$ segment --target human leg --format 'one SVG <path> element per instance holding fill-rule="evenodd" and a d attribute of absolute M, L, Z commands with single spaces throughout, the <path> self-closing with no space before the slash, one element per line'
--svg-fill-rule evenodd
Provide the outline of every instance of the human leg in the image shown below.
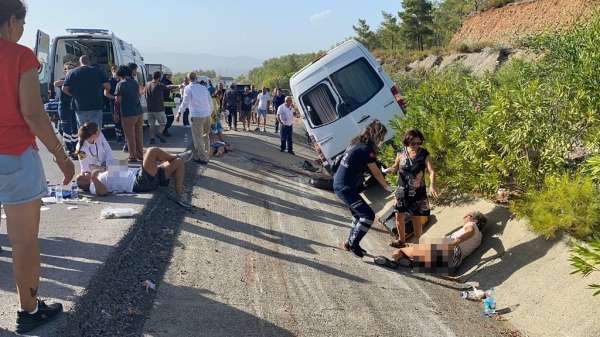
<path fill-rule="evenodd" d="M 143 115 L 140 114 L 137 118 L 135 125 L 135 130 L 136 154 L 136 158 L 141 161 L 144 157 L 143 142 L 143 124 L 144 122 Z M 130 152 L 131 154 L 131 150 L 130 148 Z"/>
<path fill-rule="evenodd" d="M 283 124 L 281 127 L 280 138 L 281 142 L 280 147 L 280 151 L 283 152 L 285 151 L 286 145 L 286 138 L 287 130 L 285 126 Z"/>
<path fill-rule="evenodd" d="M 76 119 L 74 115 L 74 112 L 70 111 L 71 112 L 60 112 L 60 122 L 61 128 L 63 132 L 63 137 L 66 149 L 69 154 L 73 154 L 76 149 L 76 145 L 78 141 L 77 134 L 77 128 Z"/>
<path fill-rule="evenodd" d="M 202 133 L 203 145 L 202 150 L 206 159 L 208 160 L 208 156 L 210 149 L 210 133 L 211 117 L 203 117 L 202 124 Z"/>
<path fill-rule="evenodd" d="M 163 163 L 173 161 L 178 158 L 177 156 L 170 154 L 159 148 L 151 147 L 146 152 L 142 165 L 144 169 L 151 175 L 156 175 L 159 165 Z"/>
<path fill-rule="evenodd" d="M 203 147 L 202 142 L 202 128 L 200 124 L 200 118 L 196 117 L 191 117 L 191 129 L 193 146 L 194 160 L 206 160 L 202 151 Z"/>
<path fill-rule="evenodd" d="M 190 120 L 189 113 L 189 109 L 186 109 L 183 114 L 183 125 L 186 126 L 190 126 Z"/>
<path fill-rule="evenodd" d="M 164 136 L 170 136 L 169 132 L 168 131 L 171 127 L 173 123 L 175 118 L 174 116 L 173 109 L 170 107 L 165 107 L 166 124 L 163 133 Z"/>
<path fill-rule="evenodd" d="M 355 189 L 346 188 L 341 190 L 337 190 L 336 194 L 340 200 L 341 200 L 350 208 L 354 218 L 359 218 L 355 226 L 351 229 L 347 243 L 354 253 L 358 256 L 364 255 L 364 251 L 360 246 L 360 242 L 364 237 L 372 226 L 375 216 L 373 211 Z"/>
<path fill-rule="evenodd" d="M 137 154 L 135 146 L 136 146 L 136 134 L 135 127 L 137 121 L 137 117 L 136 116 L 132 117 L 122 117 L 121 122 L 123 127 L 123 131 L 128 145 L 129 153 L 129 160 L 137 160 Z"/>
<path fill-rule="evenodd" d="M 287 150 L 288 152 L 293 154 L 293 126 L 288 126 L 288 131 L 286 140 L 287 146 Z"/>
<path fill-rule="evenodd" d="M 14 205 L 4 205 L 7 218 L 7 230 L 12 249 L 13 263 L 13 267 L 21 308 L 26 311 L 30 312 L 36 309 L 37 301 L 37 294 L 39 285 L 40 267 L 40 255 L 38 243 L 38 237 L 41 201 L 38 199 L 27 203 Z"/>
<path fill-rule="evenodd" d="M 156 124 L 157 120 L 158 120 L 157 116 L 158 112 L 148 112 L 147 115 L 147 119 L 149 126 L 149 138 L 151 141 L 154 140 L 157 131 Z"/>
<path fill-rule="evenodd" d="M 161 164 L 161 165 L 165 171 L 165 177 L 169 178 L 173 177 L 175 184 L 175 189 L 178 194 L 183 193 L 184 189 L 185 166 L 183 160 L 179 158 L 175 158 L 174 160 Z"/>
<path fill-rule="evenodd" d="M 156 118 L 158 122 L 159 126 L 157 136 L 158 138 L 162 139 L 161 135 L 163 135 L 165 130 L 166 130 L 167 121 L 167 117 L 165 111 L 161 111 L 161 112 L 156 113 Z"/>

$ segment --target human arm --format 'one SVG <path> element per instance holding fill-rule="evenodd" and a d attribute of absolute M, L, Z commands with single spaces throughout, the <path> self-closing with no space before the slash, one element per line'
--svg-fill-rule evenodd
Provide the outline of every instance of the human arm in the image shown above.
<path fill-rule="evenodd" d="M 383 173 L 391 173 L 393 174 L 398 172 L 400 164 L 401 159 L 401 155 L 399 154 L 397 154 L 393 165 L 383 170 Z"/>
<path fill-rule="evenodd" d="M 109 82 L 105 82 L 104 84 L 103 82 L 104 96 L 106 97 L 110 99 L 110 100 L 114 100 L 115 98 L 116 97 L 111 94 L 111 87 Z"/>
<path fill-rule="evenodd" d="M 105 155 L 104 162 L 106 166 L 107 166 L 115 161 L 111 147 L 104 135 L 102 135 L 101 139 L 102 137 L 101 145 L 104 151 Z"/>
<path fill-rule="evenodd" d="M 109 192 L 105 185 L 98 179 L 99 174 L 100 174 L 105 171 L 98 169 L 93 171 L 91 177 L 92 183 L 94 186 L 95 191 L 97 196 L 105 196 L 109 194 Z"/>
<path fill-rule="evenodd" d="M 191 98 L 191 86 L 186 86 L 183 91 L 183 96 L 181 104 L 179 108 L 178 113 L 177 120 L 179 120 L 179 118 L 183 111 L 184 111 L 189 108 L 189 106 Z"/>
<path fill-rule="evenodd" d="M 435 184 L 436 173 L 434 169 L 433 165 L 429 156 L 428 156 L 426 160 L 426 165 L 430 178 L 430 192 L 433 197 L 436 198 L 438 197 L 438 193 Z"/>
<path fill-rule="evenodd" d="M 368 164 L 369 171 L 370 171 L 372 175 L 376 180 L 386 191 L 391 192 L 393 191 L 393 188 L 388 184 L 383 175 L 381 171 L 375 162 L 373 162 Z"/>
<path fill-rule="evenodd" d="M 464 232 L 463 234 L 457 237 L 453 238 L 450 244 L 452 246 L 456 246 L 463 242 L 467 241 L 469 239 L 475 234 L 475 230 L 474 228 L 475 224 L 471 222 L 469 222 L 463 226 Z"/>
<path fill-rule="evenodd" d="M 19 100 L 21 112 L 25 121 L 34 135 L 44 144 L 53 156 L 64 177 L 63 184 L 68 184 L 74 176 L 74 164 L 66 155 L 62 145 L 55 134 L 48 116 L 44 111 L 40 91 L 40 86 L 36 69 L 30 69 L 21 75 L 19 83 Z"/>
<path fill-rule="evenodd" d="M 64 85 L 65 81 L 63 80 L 58 80 L 53 83 L 54 87 L 62 87 Z"/>

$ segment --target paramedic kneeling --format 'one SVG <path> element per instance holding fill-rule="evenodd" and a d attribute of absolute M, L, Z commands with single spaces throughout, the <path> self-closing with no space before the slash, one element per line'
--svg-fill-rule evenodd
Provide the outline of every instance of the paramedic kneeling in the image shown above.
<path fill-rule="evenodd" d="M 160 186 L 169 186 L 169 178 L 173 177 L 175 181 L 175 190 L 181 199 L 184 188 L 183 184 L 184 178 L 185 162 L 189 161 L 192 157 L 191 150 L 177 155 L 172 155 L 158 148 L 149 148 L 145 154 L 142 168 L 128 168 L 125 172 L 119 171 L 114 172 L 102 170 L 95 170 L 91 173 L 85 172 L 77 177 L 77 185 L 82 189 L 99 196 L 105 196 L 111 193 L 144 193 L 154 191 Z"/>
<path fill-rule="evenodd" d="M 353 217 L 352 228 L 348 239 L 343 246 L 347 251 L 351 251 L 356 256 L 361 258 L 367 253 L 359 245 L 361 240 L 372 226 L 375 216 L 374 212 L 359 194 L 358 188 L 362 182 L 363 175 L 368 169 L 381 186 L 389 192 L 393 191 L 391 187 L 385 180 L 381 171 L 376 163 L 377 157 L 377 149 L 383 141 L 387 130 L 379 121 L 374 121 L 357 137 L 353 140 L 350 146 L 346 151 L 334 176 L 334 181 L 333 185 L 335 194 L 348 206 Z"/>

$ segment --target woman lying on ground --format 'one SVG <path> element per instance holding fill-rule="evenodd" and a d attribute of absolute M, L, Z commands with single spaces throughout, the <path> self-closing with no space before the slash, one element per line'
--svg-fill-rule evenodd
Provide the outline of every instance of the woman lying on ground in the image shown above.
<path fill-rule="evenodd" d="M 395 250 L 391 260 L 383 256 L 375 257 L 374 263 L 394 269 L 400 266 L 405 267 L 417 267 L 435 271 L 437 267 L 446 271 L 456 269 L 466 257 L 478 248 L 482 240 L 482 236 L 481 232 L 488 221 L 483 214 L 479 212 L 473 212 L 463 216 L 464 226 L 450 235 L 441 239 L 436 240 L 431 244 L 416 244 Z"/>
<path fill-rule="evenodd" d="M 81 172 L 92 172 L 93 170 L 102 168 L 106 169 L 108 165 L 115 161 L 114 160 L 112 150 L 109 144 L 103 134 L 99 129 L 97 124 L 93 122 L 89 122 L 80 127 L 78 134 L 78 143 L 76 149 L 76 153 L 79 159 L 80 163 Z"/>

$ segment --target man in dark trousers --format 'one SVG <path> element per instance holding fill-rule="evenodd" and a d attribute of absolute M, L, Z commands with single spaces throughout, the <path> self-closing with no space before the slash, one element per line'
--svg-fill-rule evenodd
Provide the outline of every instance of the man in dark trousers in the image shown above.
<path fill-rule="evenodd" d="M 230 88 L 226 91 L 223 97 L 223 102 L 222 106 L 229 112 L 228 119 L 229 130 L 235 129 L 237 132 L 237 120 L 238 106 L 240 103 L 241 97 L 240 93 L 236 89 L 235 84 L 231 84 Z"/>
<path fill-rule="evenodd" d="M 281 105 L 278 109 L 277 114 L 277 118 L 281 125 L 281 144 L 280 151 L 282 152 L 286 151 L 287 146 L 287 152 L 293 155 L 295 154 L 293 150 L 293 127 L 294 119 L 293 100 L 291 96 L 287 96 L 285 100 L 285 104 Z"/>
<path fill-rule="evenodd" d="M 274 113 L 277 113 L 279 107 L 285 103 L 285 96 L 281 89 L 278 86 L 275 90 L 274 95 L 272 100 L 273 110 Z M 279 133 L 279 121 L 280 120 L 276 119 L 275 124 L 275 133 Z"/>
<path fill-rule="evenodd" d="M 168 131 L 172 125 L 175 119 L 173 108 L 171 105 L 174 101 L 171 96 L 171 92 L 164 92 L 165 112 L 167 122 L 165 128 L 163 132 L 163 136 L 169 137 L 172 135 Z M 171 74 L 165 73 L 160 82 L 166 86 L 170 86 L 174 84 L 171 80 Z"/>

